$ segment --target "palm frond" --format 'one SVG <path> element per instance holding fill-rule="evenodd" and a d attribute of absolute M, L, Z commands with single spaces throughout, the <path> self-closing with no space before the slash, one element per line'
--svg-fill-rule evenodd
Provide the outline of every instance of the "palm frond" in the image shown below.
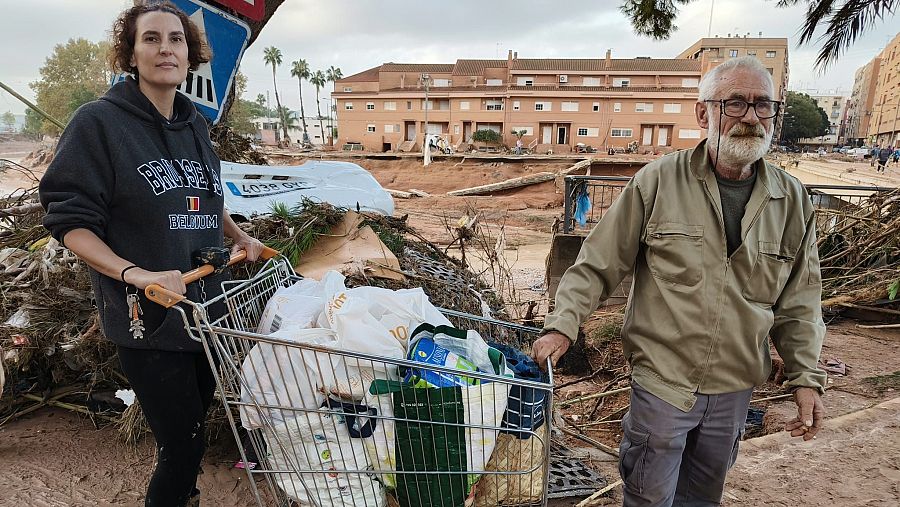
<path fill-rule="evenodd" d="M 834 0 L 819 0 L 817 4 L 811 5 L 801 33 L 800 43 L 808 43 L 812 38 L 817 25 L 827 18 L 827 27 L 824 34 L 818 39 L 823 42 L 816 60 L 816 67 L 823 71 L 830 64 L 835 62 L 842 52 L 851 46 L 856 40 L 860 36 L 876 22 L 894 13 L 899 0 L 848 0 L 838 8 L 834 7 Z"/>
<path fill-rule="evenodd" d="M 651 37 L 658 40 L 668 39 L 677 28 L 673 22 L 678 13 L 678 5 L 684 5 L 694 0 L 625 0 L 619 10 L 630 19 L 634 30 L 637 34 Z"/>

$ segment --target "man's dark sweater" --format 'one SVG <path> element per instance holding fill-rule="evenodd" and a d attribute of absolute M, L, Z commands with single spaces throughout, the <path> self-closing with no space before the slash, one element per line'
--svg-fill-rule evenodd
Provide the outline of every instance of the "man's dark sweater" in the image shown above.
<path fill-rule="evenodd" d="M 716 174 L 721 201 L 727 244 L 728 254 L 730 257 L 742 242 L 741 233 L 741 223 L 756 180 L 756 172 L 752 176 L 743 180 L 732 180 L 723 178 Z"/>

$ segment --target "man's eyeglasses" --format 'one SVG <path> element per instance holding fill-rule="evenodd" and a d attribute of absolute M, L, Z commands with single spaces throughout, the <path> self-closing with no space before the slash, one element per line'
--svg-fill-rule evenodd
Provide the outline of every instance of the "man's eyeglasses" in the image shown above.
<path fill-rule="evenodd" d="M 781 105 L 781 101 L 769 100 L 762 100 L 754 102 L 750 102 L 740 99 L 723 99 L 719 100 L 705 100 L 704 102 L 719 103 L 723 113 L 729 117 L 743 117 L 747 112 L 750 106 L 753 106 L 756 114 L 759 119 L 768 119 L 777 116 Z"/>

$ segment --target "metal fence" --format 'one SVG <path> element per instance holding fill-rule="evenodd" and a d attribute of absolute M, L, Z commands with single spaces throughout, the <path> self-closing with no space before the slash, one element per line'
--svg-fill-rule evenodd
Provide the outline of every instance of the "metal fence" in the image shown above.
<path fill-rule="evenodd" d="M 571 175 L 565 178 L 565 192 L 563 232 L 567 234 L 589 232 L 602 217 L 618 196 L 631 178 L 624 177 Z M 819 222 L 820 229 L 830 229 L 840 227 L 844 214 L 851 214 L 867 202 L 873 195 L 892 192 L 898 189 L 888 187 L 843 185 L 804 185 L 815 207 L 821 214 Z"/>

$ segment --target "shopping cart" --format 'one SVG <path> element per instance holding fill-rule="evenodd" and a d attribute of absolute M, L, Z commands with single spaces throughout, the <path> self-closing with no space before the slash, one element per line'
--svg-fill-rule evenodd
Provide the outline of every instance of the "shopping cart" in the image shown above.
<path fill-rule="evenodd" d="M 273 257 L 253 279 L 223 283 L 223 294 L 206 302 L 194 302 L 154 285 L 145 290 L 150 299 L 181 312 L 190 337 L 201 342 L 215 374 L 218 392 L 247 473 L 251 490 L 259 505 L 371 506 L 546 505 L 549 476 L 552 373 L 534 380 L 467 371 L 465 387 L 415 389 L 396 381 L 405 370 L 459 375 L 459 370 L 328 347 L 314 336 L 304 340 L 282 339 L 255 333 L 267 303 L 279 288 L 289 286 L 300 280 L 284 257 Z M 486 341 L 517 345 L 535 340 L 538 329 L 448 310 L 442 310 L 458 329 L 477 329 Z M 184 275 L 188 283 L 213 270 L 206 266 Z M 224 315 L 214 319 L 212 309 L 224 306 Z"/>

